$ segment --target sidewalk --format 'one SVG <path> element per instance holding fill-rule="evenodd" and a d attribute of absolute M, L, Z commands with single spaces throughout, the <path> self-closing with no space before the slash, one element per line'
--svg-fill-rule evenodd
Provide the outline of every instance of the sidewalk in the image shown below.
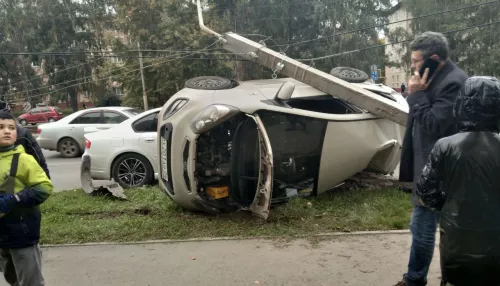
<path fill-rule="evenodd" d="M 44 272 L 48 286 L 72 285 L 155 285 L 328 285 L 381 285 L 394 285 L 402 276 L 407 264 L 410 242 L 410 234 L 385 234 L 376 235 L 335 236 L 321 239 L 315 243 L 305 240 L 282 241 L 278 240 L 236 240 L 123 245 L 108 245 L 53 247 L 43 248 Z M 439 285 L 439 269 L 438 248 L 435 256 L 429 277 L 429 286 Z M 6 285 L 3 280 L 0 285 Z"/>

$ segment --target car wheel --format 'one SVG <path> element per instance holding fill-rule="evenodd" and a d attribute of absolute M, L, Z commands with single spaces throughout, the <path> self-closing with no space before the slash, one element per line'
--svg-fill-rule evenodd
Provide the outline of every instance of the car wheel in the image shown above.
<path fill-rule="evenodd" d="M 112 174 L 113 178 L 118 184 L 124 188 L 128 188 L 139 187 L 150 184 L 153 180 L 154 176 L 152 167 L 147 159 L 143 156 L 138 154 L 131 153 L 129 154 L 125 154 L 119 157 L 115 162 L 112 167 Z"/>
<path fill-rule="evenodd" d="M 49 118 L 48 121 L 50 123 L 52 123 L 56 121 L 54 118 Z"/>
<path fill-rule="evenodd" d="M 369 77 L 366 73 L 361 70 L 353 68 L 347 67 L 334 67 L 330 72 L 330 74 L 338 78 L 351 83 L 361 83 L 369 79 Z"/>
<path fill-rule="evenodd" d="M 225 78 L 214 76 L 200 76 L 202 77 L 197 77 L 190 79 L 185 82 L 185 87 L 188 88 L 206 90 L 215 90 L 228 89 L 232 87 L 232 83 L 231 80 Z"/>
<path fill-rule="evenodd" d="M 78 144 L 74 139 L 70 138 L 63 138 L 59 143 L 58 148 L 61 155 L 65 158 L 72 158 L 76 157 L 81 154 L 79 145 Z"/>
<path fill-rule="evenodd" d="M 22 126 L 27 126 L 28 124 L 28 122 L 27 121 L 23 119 L 24 120 L 21 120 L 19 121 Z"/>

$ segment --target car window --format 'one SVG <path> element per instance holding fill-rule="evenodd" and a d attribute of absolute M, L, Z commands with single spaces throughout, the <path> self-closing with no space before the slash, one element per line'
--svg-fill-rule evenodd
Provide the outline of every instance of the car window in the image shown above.
<path fill-rule="evenodd" d="M 91 113 L 86 113 L 74 119 L 70 124 L 99 124 L 100 122 L 100 118 L 101 112 L 89 112 Z"/>
<path fill-rule="evenodd" d="M 132 124 L 132 127 L 134 131 L 139 133 L 144 132 L 156 132 L 157 130 L 158 118 L 158 112 L 157 112 L 150 114 L 139 119 Z"/>
<path fill-rule="evenodd" d="M 38 108 L 33 108 L 35 109 L 31 109 L 30 111 L 32 114 L 36 114 L 40 113 L 40 109 Z"/>
<path fill-rule="evenodd" d="M 329 114 L 347 114 L 360 113 L 340 100 L 328 95 L 324 96 L 316 96 L 304 98 L 293 98 L 287 101 L 286 103 L 293 108 Z"/>
<path fill-rule="evenodd" d="M 47 107 L 42 107 L 41 110 L 42 113 L 49 112 L 50 112 L 50 109 Z"/>
<path fill-rule="evenodd" d="M 139 111 L 136 109 L 130 108 L 132 109 L 126 109 L 121 111 L 123 112 L 131 116 L 131 117 L 136 115 L 142 112 L 140 111 Z"/>
<path fill-rule="evenodd" d="M 101 123 L 106 124 L 118 124 L 128 119 L 127 117 L 122 114 L 114 112 L 106 111 L 103 114 L 103 118 Z"/>

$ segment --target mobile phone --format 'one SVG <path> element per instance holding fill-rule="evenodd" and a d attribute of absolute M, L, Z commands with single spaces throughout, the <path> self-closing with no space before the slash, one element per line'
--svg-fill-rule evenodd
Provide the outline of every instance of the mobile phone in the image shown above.
<path fill-rule="evenodd" d="M 436 71 L 439 65 L 439 62 L 431 58 L 427 58 L 424 62 L 419 72 L 419 73 L 422 78 L 424 74 L 426 69 L 429 68 L 429 72 L 428 75 L 427 80 L 430 80 Z"/>

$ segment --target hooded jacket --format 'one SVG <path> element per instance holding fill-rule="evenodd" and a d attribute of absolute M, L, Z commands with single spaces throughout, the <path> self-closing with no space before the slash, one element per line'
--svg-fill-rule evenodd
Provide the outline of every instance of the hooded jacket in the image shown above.
<path fill-rule="evenodd" d="M 440 249 L 442 276 L 444 280 L 456 286 L 467 285 L 500 285 L 500 221 L 500 137 L 499 133 L 500 113 L 500 83 L 497 79 L 488 77 L 473 77 L 468 79 L 458 95 L 454 108 L 454 113 L 460 133 L 439 140 L 433 148 L 420 178 L 417 183 L 417 194 L 425 206 L 441 211 L 440 232 Z"/>
<path fill-rule="evenodd" d="M 38 164 L 33 156 L 26 154 L 23 146 L 19 145 L 7 151 L 0 152 L 0 186 L 4 183 L 9 176 L 12 160 L 15 154 L 19 154 L 19 158 L 17 170 L 15 177 L 14 192 L 19 197 L 20 201 L 14 206 L 12 210 L 0 218 L 0 248 L 21 248 L 34 245 L 39 242 L 41 215 L 39 205 L 45 201 L 53 191 L 53 185 L 42 168 Z"/>
<path fill-rule="evenodd" d="M 17 136 L 16 145 L 22 145 L 24 148 L 26 153 L 33 156 L 37 162 L 42 168 L 45 172 L 48 178 L 50 179 L 50 175 L 46 161 L 41 149 L 37 141 L 27 129 L 17 124 Z"/>

